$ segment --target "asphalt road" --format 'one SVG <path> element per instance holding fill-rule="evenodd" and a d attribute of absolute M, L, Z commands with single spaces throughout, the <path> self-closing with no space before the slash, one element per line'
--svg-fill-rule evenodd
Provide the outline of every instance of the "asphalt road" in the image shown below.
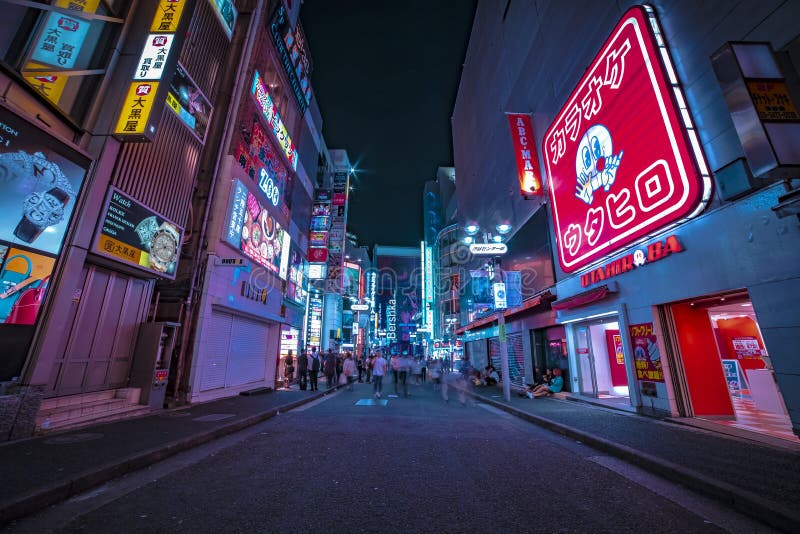
<path fill-rule="evenodd" d="M 372 398 L 370 386 L 357 384 L 354 392 L 343 391 L 274 418 L 242 432 L 172 458 L 84 494 L 12 525 L 9 532 L 201 533 L 206 532 L 532 532 L 770 532 L 768 528 L 627 464 L 482 404 L 461 405 L 453 395 L 447 404 L 428 386 L 410 386 L 410 398 L 391 398 L 391 384 L 384 389 L 386 406 L 358 406 L 355 401 Z"/>

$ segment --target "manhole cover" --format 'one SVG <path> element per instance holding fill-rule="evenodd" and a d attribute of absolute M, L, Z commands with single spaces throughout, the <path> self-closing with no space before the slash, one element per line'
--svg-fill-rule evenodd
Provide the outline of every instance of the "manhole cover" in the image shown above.
<path fill-rule="evenodd" d="M 202 422 L 211 422 L 223 420 L 235 417 L 235 414 L 210 414 L 193 419 L 193 421 Z"/>
<path fill-rule="evenodd" d="M 44 440 L 44 443 L 50 445 L 56 445 L 76 443 L 90 441 L 100 439 L 104 437 L 104 434 L 100 433 L 79 433 L 75 434 L 63 435 Z"/>
<path fill-rule="evenodd" d="M 374 399 L 361 399 L 355 403 L 355 405 L 362 406 L 385 406 L 388 404 L 388 400 L 382 399 L 378 400 Z"/>

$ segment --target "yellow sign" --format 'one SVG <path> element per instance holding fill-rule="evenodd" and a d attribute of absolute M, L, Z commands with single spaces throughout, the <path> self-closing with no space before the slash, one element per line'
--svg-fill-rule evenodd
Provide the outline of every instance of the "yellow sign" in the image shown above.
<path fill-rule="evenodd" d="M 180 116 L 181 110 L 182 108 L 178 100 L 169 92 L 166 99 L 167 104 Z"/>
<path fill-rule="evenodd" d="M 143 265 L 149 268 L 149 255 L 140 250 L 106 235 L 102 234 L 99 237 L 97 246 L 99 250 L 105 253 L 135 264 Z"/>
<path fill-rule="evenodd" d="M 32 62 L 28 62 L 23 70 L 23 74 L 26 81 L 36 90 L 47 99 L 57 105 L 60 100 L 69 77 L 63 74 L 55 75 L 48 73 L 41 73 L 34 75 L 30 72 L 25 75 L 27 69 L 47 69 L 48 66 L 40 63 Z"/>
<path fill-rule="evenodd" d="M 130 87 L 122 108 L 115 131 L 116 134 L 143 134 L 147 125 L 149 116 L 154 104 L 159 82 L 148 81 L 136 82 L 131 83 Z"/>
<path fill-rule="evenodd" d="M 759 119 L 767 121 L 800 120 L 800 117 L 790 95 L 785 81 L 767 81 L 769 80 L 755 81 L 747 81 L 747 87 L 759 117 Z"/>
<path fill-rule="evenodd" d="M 177 31 L 177 27 L 181 17 L 185 4 L 185 0 L 160 0 L 159 5 L 150 28 L 150 32 L 161 33 L 172 33 Z"/>
<path fill-rule="evenodd" d="M 61 8 L 68 9 L 72 11 L 81 11 L 91 13 L 95 13 L 99 4 L 99 0 L 57 0 L 54 6 Z"/>

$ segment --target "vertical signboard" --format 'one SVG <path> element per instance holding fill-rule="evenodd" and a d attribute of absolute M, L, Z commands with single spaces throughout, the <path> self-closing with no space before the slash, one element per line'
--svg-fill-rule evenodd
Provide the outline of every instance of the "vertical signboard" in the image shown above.
<path fill-rule="evenodd" d="M 125 99 L 114 129 L 114 135 L 124 141 L 151 141 L 155 135 L 157 115 L 154 111 L 160 110 L 162 102 L 166 100 L 166 95 L 158 91 L 161 82 L 169 87 L 177 60 L 177 56 L 184 38 L 177 30 L 188 0 L 160 0 L 149 28 L 150 32 L 146 38 Z"/>
<path fill-rule="evenodd" d="M 296 28 L 292 28 L 288 15 L 282 3 L 279 3 L 269 23 L 268 27 L 283 67 L 288 77 L 292 91 L 298 104 L 301 115 L 304 114 L 311 100 L 312 94 L 310 83 L 310 76 L 311 64 L 306 48 L 306 41 L 304 33 L 299 23 Z"/>
<path fill-rule="evenodd" d="M 525 198 L 536 196 L 541 196 L 543 192 L 535 141 L 530 114 L 507 113 L 511 133 L 517 168 L 520 193 Z"/>
<path fill-rule="evenodd" d="M 638 6 L 628 10 L 612 32 L 544 136 L 542 148 L 551 199 L 559 262 L 563 272 L 575 272 L 628 245 L 701 212 L 710 197 L 711 182 L 688 110 L 654 14 L 650 8 Z"/>
<path fill-rule="evenodd" d="M 331 207 L 330 229 L 328 237 L 328 275 L 326 283 L 326 291 L 338 293 L 342 290 L 343 263 L 344 259 L 347 204 L 347 200 L 349 184 L 349 174 L 345 171 L 336 171 L 333 177 L 333 201 Z"/>

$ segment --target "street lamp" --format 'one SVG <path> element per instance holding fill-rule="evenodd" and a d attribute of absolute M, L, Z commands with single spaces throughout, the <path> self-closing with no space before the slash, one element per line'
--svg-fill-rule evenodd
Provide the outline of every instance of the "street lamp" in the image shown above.
<path fill-rule="evenodd" d="M 506 308 L 506 301 L 505 296 L 500 300 L 499 295 L 500 291 L 505 292 L 504 278 L 502 269 L 498 268 L 499 256 L 508 251 L 504 244 L 502 247 L 483 247 L 488 251 L 482 252 L 480 247 L 470 247 L 473 254 L 490 256 L 488 264 L 491 281 L 499 278 L 498 282 L 493 283 L 494 308 L 498 325 L 499 349 L 500 354 L 503 392 L 503 396 L 506 402 L 510 402 L 510 371 L 504 312 Z M 492 242 L 497 244 L 503 243 L 503 236 L 509 233 L 512 229 L 511 225 L 506 223 L 496 225 L 497 235 L 493 235 L 488 232 L 483 232 L 483 239 L 485 244 Z M 480 231 L 480 227 L 474 223 L 470 223 L 465 226 L 464 230 L 468 235 L 466 239 Z"/>

